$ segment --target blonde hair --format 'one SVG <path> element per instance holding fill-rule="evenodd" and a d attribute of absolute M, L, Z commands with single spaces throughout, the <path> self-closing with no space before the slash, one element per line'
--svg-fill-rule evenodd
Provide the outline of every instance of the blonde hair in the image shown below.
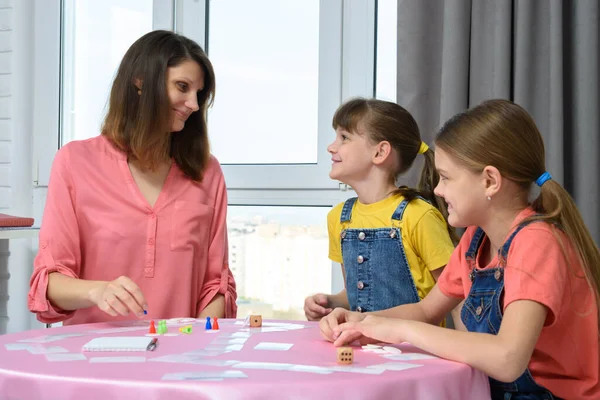
<path fill-rule="evenodd" d="M 377 143 L 387 141 L 396 151 L 398 155 L 397 171 L 392 174 L 391 179 L 395 180 L 396 176 L 406 172 L 412 165 L 415 159 L 420 152 L 422 142 L 418 126 L 415 120 L 408 111 L 396 103 L 375 99 L 353 98 L 340 106 L 335 112 L 332 123 L 334 129 L 340 128 L 356 134 L 366 134 L 372 142 Z M 447 206 L 444 200 L 434 194 L 434 188 L 438 185 L 439 177 L 434 162 L 434 151 L 429 148 L 423 153 L 425 161 L 416 190 L 405 186 L 398 187 L 397 192 L 410 201 L 419 196 L 425 198 L 440 211 L 446 221 L 449 236 L 455 245 L 458 241 L 455 229 L 447 223 L 448 215 Z M 365 128 L 363 132 L 358 128 Z"/>
<path fill-rule="evenodd" d="M 435 140 L 436 146 L 468 168 L 476 172 L 481 172 L 488 164 L 498 168 L 502 176 L 518 184 L 523 190 L 528 192 L 536 180 L 546 171 L 544 142 L 533 119 L 523 108 L 507 100 L 489 100 L 452 118 L 442 127 Z M 542 184 L 539 195 L 530 206 L 539 214 L 528 218 L 524 221 L 544 221 L 561 229 L 574 245 L 589 287 L 594 293 L 597 306 L 600 302 L 600 253 L 573 200 L 567 191 L 557 181 L 549 180 Z M 561 244 L 558 232 L 553 232 Z"/>

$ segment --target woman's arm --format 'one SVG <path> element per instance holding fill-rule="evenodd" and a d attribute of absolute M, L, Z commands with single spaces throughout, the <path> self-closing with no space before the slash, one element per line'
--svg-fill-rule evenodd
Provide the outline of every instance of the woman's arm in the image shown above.
<path fill-rule="evenodd" d="M 236 284 L 228 263 L 228 244 L 226 218 L 227 214 L 227 194 L 224 177 L 220 166 L 216 158 L 212 157 L 205 173 L 204 180 L 215 186 L 211 190 L 215 192 L 214 211 L 211 221 L 207 221 L 210 231 L 210 242 L 208 251 L 207 264 L 205 268 L 204 278 L 200 283 L 197 305 L 196 316 L 213 316 L 229 318 L 235 318 L 237 314 L 236 298 L 237 298 Z M 215 315 L 208 315 L 211 311 Z"/>

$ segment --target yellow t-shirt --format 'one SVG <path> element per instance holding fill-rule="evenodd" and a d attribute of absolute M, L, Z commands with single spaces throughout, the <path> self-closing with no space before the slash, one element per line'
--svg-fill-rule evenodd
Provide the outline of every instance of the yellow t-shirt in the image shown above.
<path fill-rule="evenodd" d="M 341 224 L 340 218 L 344 202 L 340 203 L 331 210 L 328 215 L 329 249 L 329 258 L 333 261 L 343 264 L 340 234 L 343 229 L 399 227 L 402 233 L 402 240 L 407 260 L 420 298 L 423 299 L 436 283 L 430 271 L 446 266 L 454 249 L 454 247 L 448 233 L 446 223 L 440 212 L 432 205 L 420 199 L 414 199 L 407 205 L 401 221 L 394 221 L 390 218 L 404 197 L 398 193 L 376 203 L 366 205 L 357 200 L 352 210 L 351 221 Z"/>

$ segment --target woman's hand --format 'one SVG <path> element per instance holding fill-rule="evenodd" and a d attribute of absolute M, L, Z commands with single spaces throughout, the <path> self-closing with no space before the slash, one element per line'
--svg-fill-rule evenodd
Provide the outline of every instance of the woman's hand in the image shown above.
<path fill-rule="evenodd" d="M 112 281 L 103 281 L 89 291 L 89 296 L 90 300 L 106 313 L 112 316 L 116 316 L 121 315 L 126 316 L 133 312 L 139 318 L 144 317 L 144 311 L 147 307 L 145 298 L 140 288 L 129 278 L 124 275 Z"/>

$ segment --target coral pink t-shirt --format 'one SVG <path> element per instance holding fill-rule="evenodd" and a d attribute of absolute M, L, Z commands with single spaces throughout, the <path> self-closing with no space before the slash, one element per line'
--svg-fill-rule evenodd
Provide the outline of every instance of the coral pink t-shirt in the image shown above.
<path fill-rule="evenodd" d="M 87 140 L 71 142 L 59 150 L 53 163 L 39 240 L 39 251 L 34 261 L 34 271 L 30 281 L 28 306 L 40 321 L 52 323 L 65 320 L 66 325 L 126 319 L 133 317 L 112 317 L 95 307 L 69 312 L 54 308 L 47 299 L 48 274 L 56 271 L 74 278 L 109 281 L 124 275 L 133 280 L 141 289 L 148 302 L 148 318 L 196 317 L 218 293 L 225 295 L 225 317 L 236 317 L 236 285 L 228 264 L 228 255 L 226 221 L 227 199 L 224 178 L 218 161 L 211 156 L 200 183 L 192 181 L 173 163 L 155 206 L 151 207 L 138 188 L 128 167 L 126 154 L 118 150 L 103 135 Z"/>
<path fill-rule="evenodd" d="M 583 277 L 583 272 L 572 243 L 562 232 L 558 231 L 567 255 L 566 261 L 561 246 L 548 223 L 536 222 L 526 226 L 516 235 L 509 249 L 504 276 L 505 286 L 503 310 L 512 302 L 519 300 L 533 300 L 548 308 L 547 319 L 537 342 L 528 367 L 537 383 L 545 387 L 555 395 L 567 399 L 600 399 L 600 376 L 599 339 L 597 305 L 592 291 Z M 465 298 L 471 289 L 470 270 L 465 256 L 476 228 L 472 227 L 467 229 L 438 282 L 439 289 L 448 296 Z M 526 209 L 515 218 L 513 226 L 534 213 L 532 209 Z M 486 269 L 498 266 L 497 256 L 487 265 L 480 265 L 478 255 L 475 268 Z"/>

